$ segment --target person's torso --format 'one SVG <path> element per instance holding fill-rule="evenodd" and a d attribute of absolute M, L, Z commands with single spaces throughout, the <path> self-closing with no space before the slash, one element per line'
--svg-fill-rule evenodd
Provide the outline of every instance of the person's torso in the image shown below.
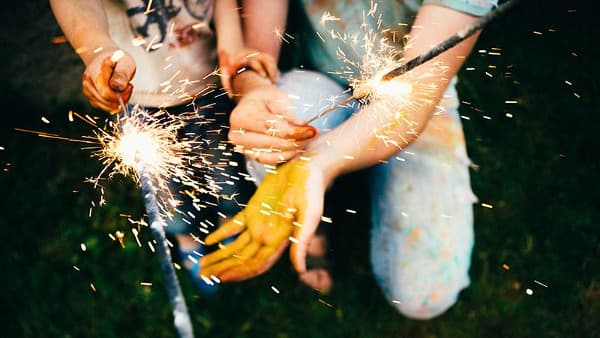
<path fill-rule="evenodd" d="M 154 107 L 172 106 L 188 102 L 208 88 L 215 87 L 219 80 L 217 75 L 210 75 L 217 68 L 217 57 L 215 35 L 211 26 L 214 0 L 104 0 L 109 26 L 110 35 L 120 47 L 134 58 L 137 68 L 133 81 L 134 89 L 130 102 Z"/>

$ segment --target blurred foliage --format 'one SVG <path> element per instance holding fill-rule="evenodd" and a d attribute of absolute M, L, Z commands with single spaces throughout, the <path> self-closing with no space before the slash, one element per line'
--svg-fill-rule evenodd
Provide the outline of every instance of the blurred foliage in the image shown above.
<path fill-rule="evenodd" d="M 596 62 L 600 56 L 595 40 L 599 30 L 585 1 L 524 2 L 518 7 L 486 28 L 462 72 L 458 88 L 463 102 L 461 109 L 471 160 L 473 189 L 481 202 L 494 206 L 490 209 L 475 204 L 476 238 L 471 271 L 472 284 L 447 313 L 431 321 L 413 321 L 398 314 L 382 297 L 372 278 L 368 258 L 369 212 L 357 191 L 365 191 L 363 172 L 343 176 L 327 196 L 328 204 L 342 206 L 327 213 L 334 219 L 333 230 L 339 234 L 333 242 L 335 288 L 325 297 L 300 285 L 285 255 L 271 271 L 251 281 L 226 285 L 212 298 L 201 297 L 183 271 L 179 273 L 197 336 L 228 337 L 600 337 L 600 244 L 598 226 L 598 102 L 599 86 Z M 92 207 L 99 193 L 83 180 L 98 173 L 101 165 L 77 144 L 41 138 L 12 130 L 16 127 L 40 130 L 76 137 L 90 133 L 87 125 L 66 122 L 67 110 L 94 113 L 77 92 L 81 68 L 67 44 L 53 45 L 49 40 L 60 33 L 45 2 L 22 2 L 1 15 L 8 28 L 1 33 L 7 44 L 0 52 L 4 61 L 2 91 L 5 118 L 0 136 L 0 173 L 1 291 L 1 302 L 5 337 L 174 337 L 170 306 L 163 288 L 158 262 L 147 246 L 138 248 L 124 213 L 137 220 L 144 214 L 138 190 L 130 180 L 121 177 L 105 183 L 106 206 Z M 284 51 L 284 57 L 301 45 L 302 34 L 295 30 L 296 38 Z M 124 232 L 124 248 L 108 236 L 118 231 Z M 478 52 L 500 47 L 501 57 Z M 142 231 L 142 244 L 150 239 L 149 231 Z M 341 212 L 346 208 L 358 210 L 356 215 Z M 506 104 L 505 100 L 517 100 L 518 104 Z M 140 282 L 151 282 L 153 286 L 141 286 Z M 42 123 L 41 115 L 52 123 Z M 298 58 L 287 63 L 297 65 Z"/>

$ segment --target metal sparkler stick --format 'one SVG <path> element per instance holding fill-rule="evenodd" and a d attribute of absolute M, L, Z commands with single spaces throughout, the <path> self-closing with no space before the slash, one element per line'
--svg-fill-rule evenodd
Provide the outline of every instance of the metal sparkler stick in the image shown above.
<path fill-rule="evenodd" d="M 146 172 L 144 167 L 140 165 L 138 170 L 145 207 L 152 234 L 157 244 L 156 249 L 159 259 L 167 293 L 172 307 L 174 319 L 174 325 L 178 332 L 180 338 L 193 338 L 193 330 L 190 317 L 188 311 L 182 291 L 174 269 L 170 252 L 167 242 L 164 227 L 165 223 L 159 212 L 158 206 L 150 175 Z"/>
<path fill-rule="evenodd" d="M 305 122 L 305 124 L 309 124 L 314 121 L 331 112 L 339 108 L 343 107 L 349 103 L 353 100 L 357 98 L 353 96 L 351 96 L 335 104 L 331 107 L 324 110 L 315 115 Z"/>
<path fill-rule="evenodd" d="M 434 58 L 444 52 L 471 36 L 497 17 L 501 15 L 516 4 L 519 0 L 509 0 L 498 6 L 495 10 L 491 11 L 472 24 L 470 24 L 453 35 L 432 48 L 428 51 L 412 59 L 407 62 L 383 75 L 382 80 L 387 81 L 406 73 L 411 70 Z M 361 93 L 362 96 L 352 96 L 319 113 L 307 120 L 306 125 L 345 105 L 355 99 L 362 99 L 366 93 Z"/>
<path fill-rule="evenodd" d="M 500 5 L 494 10 L 489 12 L 478 20 L 459 31 L 446 40 L 440 43 L 425 53 L 414 58 L 402 65 L 385 74 L 382 78 L 382 80 L 386 81 L 403 74 L 428 61 L 439 55 L 449 49 L 455 46 L 459 43 L 465 40 L 481 29 L 491 21 L 508 10 L 518 2 L 518 0 L 509 0 Z"/>
<path fill-rule="evenodd" d="M 180 285 L 175 271 L 173 266 L 172 259 L 168 245 L 164 228 L 165 222 L 160 213 L 154 187 L 153 187 L 151 175 L 147 171 L 142 161 L 138 161 L 137 170 L 141 187 L 146 212 L 148 216 L 148 221 L 153 237 L 156 242 L 156 251 L 158 255 L 164 282 L 173 313 L 174 319 L 174 325 L 178 333 L 180 338 L 194 338 L 193 329 L 190 317 Z M 131 116 L 119 92 L 118 96 L 119 102 L 124 115 L 131 118 Z"/>

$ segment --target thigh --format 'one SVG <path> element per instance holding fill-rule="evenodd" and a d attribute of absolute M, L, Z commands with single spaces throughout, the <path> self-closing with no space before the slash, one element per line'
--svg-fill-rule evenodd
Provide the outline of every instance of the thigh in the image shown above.
<path fill-rule="evenodd" d="M 371 261 L 376 279 L 389 301 L 407 316 L 418 318 L 430 318 L 444 311 L 454 303 L 459 292 L 469 284 L 468 272 L 473 241 L 473 222 L 472 203 L 476 200 L 470 188 L 469 167 L 461 125 L 457 117 L 456 106 L 449 111 L 434 117 L 422 135 L 404 151 L 389 159 L 387 163 L 372 168 L 370 173 L 372 200 L 372 212 Z"/>

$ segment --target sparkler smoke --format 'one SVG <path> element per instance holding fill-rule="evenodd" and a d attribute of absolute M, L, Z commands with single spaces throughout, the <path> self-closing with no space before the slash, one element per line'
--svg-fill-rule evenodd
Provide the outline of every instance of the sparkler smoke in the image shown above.
<path fill-rule="evenodd" d="M 358 68 L 361 76 L 357 78 L 348 77 L 348 81 L 354 89 L 352 96 L 340 101 L 321 111 L 306 121 L 308 124 L 334 111 L 351 103 L 354 99 L 363 100 L 370 96 L 378 96 L 382 99 L 381 94 L 389 97 L 393 96 L 393 90 L 395 86 L 386 82 L 406 73 L 432 59 L 455 46 L 480 30 L 494 19 L 503 14 L 515 5 L 519 0 L 510 0 L 500 4 L 497 8 L 461 30 L 428 51 L 412 59 L 398 67 L 393 64 L 400 53 L 395 47 L 387 43 L 385 39 L 377 40 L 373 32 L 364 32 L 363 43 L 360 47 L 362 51 L 356 55 L 362 55 L 362 64 L 358 64 L 347 57 L 344 51 L 338 49 L 338 56 L 352 67 Z M 398 82 L 401 88 L 398 94 L 402 95 L 410 84 Z M 340 20 L 326 13 L 321 21 Z M 347 37 L 341 37 L 332 32 L 334 39 L 347 40 Z M 376 8 L 372 8 L 367 16 L 373 16 Z M 356 36 L 352 36 L 350 40 L 354 42 L 358 40 Z M 340 74 L 351 73 L 353 71 L 340 72 Z"/>

